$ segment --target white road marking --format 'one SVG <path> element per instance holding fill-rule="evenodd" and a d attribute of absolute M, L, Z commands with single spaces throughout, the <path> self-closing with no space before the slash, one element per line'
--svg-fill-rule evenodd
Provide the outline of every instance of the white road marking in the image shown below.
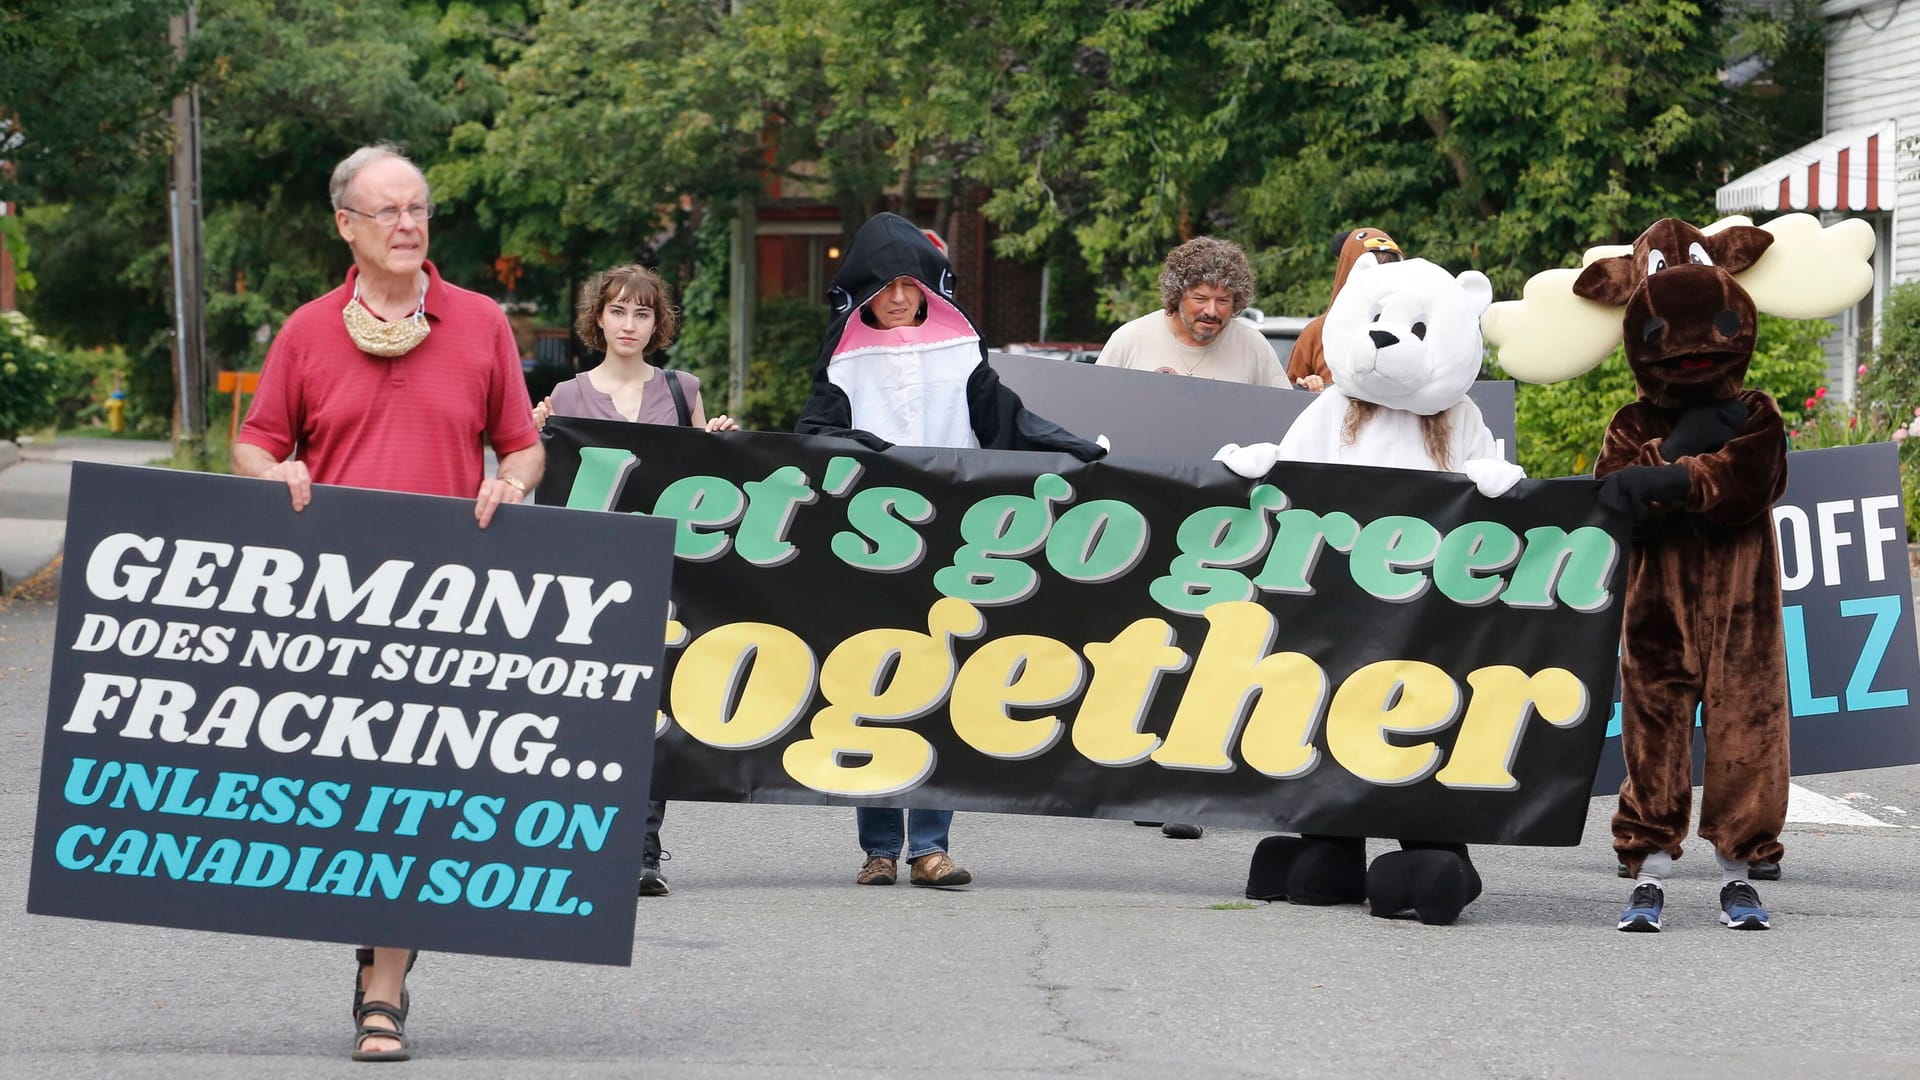
<path fill-rule="evenodd" d="M 1839 799 L 1825 796 L 1798 785 L 1790 785 L 1787 820 L 1799 824 L 1841 825 L 1863 827 L 1897 827 L 1869 815 Z M 1860 798 L 1859 793 L 1850 793 L 1853 798 Z"/>

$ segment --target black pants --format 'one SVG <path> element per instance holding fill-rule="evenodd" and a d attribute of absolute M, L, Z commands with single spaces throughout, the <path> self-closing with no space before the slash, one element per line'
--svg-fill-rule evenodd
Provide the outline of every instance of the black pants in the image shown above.
<path fill-rule="evenodd" d="M 646 821 L 646 829 L 643 841 L 643 864 L 652 865 L 659 863 L 662 850 L 660 831 L 667 803 L 660 800 L 650 800 L 648 804 L 648 815 Z"/>

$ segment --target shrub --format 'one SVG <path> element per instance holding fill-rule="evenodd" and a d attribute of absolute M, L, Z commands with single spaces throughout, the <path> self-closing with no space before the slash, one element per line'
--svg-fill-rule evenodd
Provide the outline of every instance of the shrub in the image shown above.
<path fill-rule="evenodd" d="M 56 392 L 57 424 L 62 429 L 99 426 L 108 422 L 104 404 L 116 390 L 122 388 L 129 366 L 125 353 L 119 350 L 92 349 L 88 350 L 71 350 L 61 355 L 57 369 Z"/>
<path fill-rule="evenodd" d="M 1904 418 L 1912 406 L 1920 404 L 1920 282 L 1910 282 L 1896 287 L 1889 293 L 1883 311 L 1880 328 L 1880 344 L 1861 367 L 1856 398 L 1865 409 L 1888 416 Z"/>
<path fill-rule="evenodd" d="M 825 306 L 796 298 L 763 299 L 755 314 L 753 355 L 749 367 L 744 416 L 737 418 L 744 428 L 766 431 L 792 431 L 811 392 L 813 366 L 830 316 Z M 717 406 L 708 405 L 709 415 L 717 411 Z"/>
<path fill-rule="evenodd" d="M 1797 450 L 1888 439 L 1899 444 L 1900 478 L 1909 539 L 1920 539 L 1920 282 L 1911 282 L 1896 287 L 1889 293 L 1882 315 L 1879 346 L 1859 369 L 1855 407 L 1824 409 L 1793 433 L 1792 442 Z"/>
<path fill-rule="evenodd" d="M 18 312 L 0 312 L 0 438 L 11 438 L 52 425 L 59 416 L 56 401 L 61 357 L 47 339 L 36 332 L 26 316 Z"/>

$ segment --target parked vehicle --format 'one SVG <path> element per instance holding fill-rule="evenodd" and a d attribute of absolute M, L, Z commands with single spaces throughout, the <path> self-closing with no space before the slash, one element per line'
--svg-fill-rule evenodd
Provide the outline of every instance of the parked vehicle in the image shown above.
<path fill-rule="evenodd" d="M 1096 361 L 1102 348 L 1102 343 L 1070 342 L 1027 342 L 1006 344 L 999 351 L 1010 353 L 1034 355 L 1080 363 L 1092 363 Z"/>
<path fill-rule="evenodd" d="M 1304 329 L 1312 320 L 1308 317 L 1268 315 L 1257 308 L 1249 307 L 1241 312 L 1240 317 L 1252 323 L 1267 340 L 1274 350 L 1283 369 L 1288 362 L 1295 343 Z"/>
<path fill-rule="evenodd" d="M 1267 315 L 1258 308 L 1248 307 L 1238 317 L 1248 320 L 1265 337 L 1274 350 L 1280 364 L 1284 367 L 1301 332 L 1311 320 L 1305 317 Z M 1035 355 L 1081 363 L 1094 363 L 1104 344 L 1095 342 L 1021 342 L 1008 344 L 997 350 L 1002 352 Z"/>

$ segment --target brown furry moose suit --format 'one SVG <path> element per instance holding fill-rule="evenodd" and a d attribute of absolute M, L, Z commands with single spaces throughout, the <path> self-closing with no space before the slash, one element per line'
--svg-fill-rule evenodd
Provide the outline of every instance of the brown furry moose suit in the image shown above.
<path fill-rule="evenodd" d="M 1636 514 L 1636 541 L 1630 557 L 1622 651 L 1622 746 L 1628 770 L 1612 825 L 1615 850 L 1632 873 L 1656 850 L 1679 858 L 1689 821 L 1695 709 L 1702 705 L 1706 758 L 1700 833 L 1722 856 L 1743 862 L 1779 861 L 1789 782 L 1787 689 L 1777 557 L 1770 507 L 1785 490 L 1787 470 L 1783 420 L 1771 396 L 1742 386 L 1757 334 L 1756 305 L 1731 275 L 1749 268 L 1775 239 L 1763 229 L 1738 225 L 1711 235 L 1669 218 L 1656 223 L 1638 238 L 1631 254 L 1594 261 L 1574 284 L 1575 295 L 1625 309 L 1624 347 L 1641 396 L 1612 419 L 1594 475 L 1606 479 L 1601 498 Z"/>

